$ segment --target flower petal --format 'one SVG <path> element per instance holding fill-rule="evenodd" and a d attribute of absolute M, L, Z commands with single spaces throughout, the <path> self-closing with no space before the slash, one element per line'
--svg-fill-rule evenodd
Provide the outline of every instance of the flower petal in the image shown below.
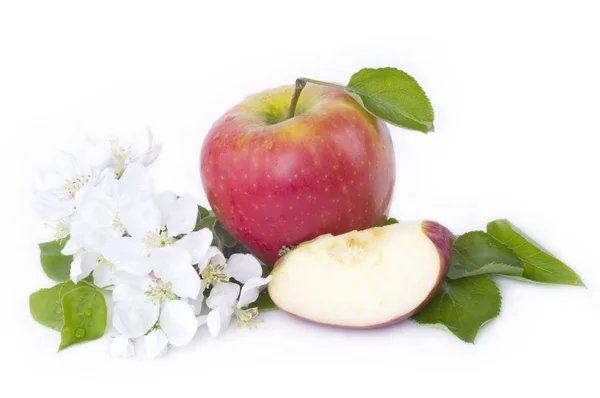
<path fill-rule="evenodd" d="M 209 263 L 214 266 L 225 263 L 226 261 L 225 257 L 217 247 L 211 246 L 200 262 L 198 263 L 199 271 L 202 272 L 206 267 Z"/>
<path fill-rule="evenodd" d="M 211 337 L 215 338 L 222 330 L 226 329 L 230 322 L 234 310 L 230 307 L 220 307 L 213 310 L 207 315 L 206 322 Z"/>
<path fill-rule="evenodd" d="M 196 299 L 185 299 L 185 300 L 188 304 L 192 306 L 195 315 L 199 315 L 201 313 L 203 305 L 204 300 L 204 296 L 201 292 Z M 202 285 L 200 290 L 202 293 L 203 289 Z"/>
<path fill-rule="evenodd" d="M 75 196 L 75 205 L 79 214 L 88 222 L 94 226 L 111 226 L 114 219 L 117 213 L 117 205 L 114 198 L 110 197 L 106 191 L 100 187 L 87 186 L 79 190 Z"/>
<path fill-rule="evenodd" d="M 147 303 L 142 300 L 125 300 L 117 302 L 114 308 L 113 321 L 113 325 L 120 333 L 129 338 L 136 338 L 143 335 L 155 324 L 159 317 L 159 306 L 152 303 Z"/>
<path fill-rule="evenodd" d="M 123 301 L 135 301 L 142 302 L 146 300 L 145 292 L 151 284 L 152 280 L 149 275 L 137 276 L 125 273 L 115 273 L 115 282 L 116 286 L 112 292 L 112 298 L 114 302 Z"/>
<path fill-rule="evenodd" d="M 111 285 L 115 285 L 118 278 L 117 272 L 115 267 L 111 265 L 101 265 L 93 271 L 93 278 L 95 286 L 103 287 Z"/>
<path fill-rule="evenodd" d="M 174 205 L 177 200 L 177 196 L 173 193 L 169 192 L 162 192 L 153 196 L 155 197 L 153 198 L 159 209 L 163 218 L 163 220 L 168 217 Z"/>
<path fill-rule="evenodd" d="M 115 229 L 111 226 L 106 227 L 98 227 L 91 230 L 87 233 L 84 237 L 83 243 L 85 250 L 98 253 L 101 252 L 105 245 L 110 242 L 122 236 L 122 232 Z"/>
<path fill-rule="evenodd" d="M 182 234 L 186 234 L 190 232 L 194 229 L 196 223 L 198 211 L 198 206 L 192 195 L 184 194 L 177 199 L 172 205 L 170 211 L 167 212 L 166 216 L 163 214 L 163 224 L 166 225 L 170 236 L 176 236 Z"/>
<path fill-rule="evenodd" d="M 158 157 L 162 148 L 161 144 L 153 145 L 153 135 L 149 127 L 146 130 L 146 146 L 142 148 L 141 145 L 131 145 L 135 148 L 134 156 L 131 160 L 132 163 L 139 163 L 147 166 L 153 163 Z M 134 143 L 137 144 L 137 141 L 142 141 L 139 139 Z"/>
<path fill-rule="evenodd" d="M 250 279 L 260 277 L 262 274 L 262 268 L 258 260 L 250 254 L 233 254 L 229 258 L 225 272 L 241 283 L 245 283 Z"/>
<path fill-rule="evenodd" d="M 229 307 L 233 307 L 237 299 L 240 292 L 240 287 L 236 283 L 224 282 L 219 282 L 214 286 L 209 295 L 206 301 L 207 306 L 212 309 L 215 309 L 222 306 Z"/>
<path fill-rule="evenodd" d="M 182 248 L 188 251 L 192 257 L 192 264 L 199 264 L 207 253 L 213 239 L 213 235 L 209 228 L 203 228 L 203 229 L 188 234 L 174 244 L 174 246 Z"/>
<path fill-rule="evenodd" d="M 123 237 L 109 242 L 103 247 L 101 252 L 104 257 L 114 265 L 116 269 L 131 273 L 137 275 L 144 275 L 149 273 L 153 267 L 147 256 L 147 249 L 143 243 L 139 240 L 127 237 Z"/>
<path fill-rule="evenodd" d="M 75 238 L 71 237 L 66 243 L 64 247 L 61 251 L 61 255 L 62 254 L 66 256 L 73 255 L 76 253 L 82 248 L 80 243 Z"/>
<path fill-rule="evenodd" d="M 126 337 L 121 335 L 116 335 L 112 340 L 110 344 L 109 350 L 111 355 L 116 358 L 120 358 L 124 359 L 133 356 L 134 352 L 134 347 L 130 339 Z"/>
<path fill-rule="evenodd" d="M 141 155 L 132 160 L 132 161 L 137 162 L 139 162 L 145 166 L 149 166 L 150 164 L 154 163 L 159 156 L 162 150 L 162 144 L 158 144 L 154 146 L 153 145 L 152 149 Z"/>
<path fill-rule="evenodd" d="M 170 344 L 174 346 L 182 346 L 188 344 L 192 339 L 197 331 L 198 325 L 195 315 L 191 306 L 183 301 L 178 300 L 174 300 L 167 303 L 163 308 L 160 317 L 160 326 L 166 335 Z"/>
<path fill-rule="evenodd" d="M 244 307 L 253 302 L 257 299 L 260 292 L 271 280 L 271 275 L 265 278 L 252 278 L 247 281 L 242 287 L 237 307 L 240 308 Z"/>
<path fill-rule="evenodd" d="M 144 166 L 137 164 L 129 164 L 118 182 L 119 206 L 124 207 L 131 205 L 135 205 L 136 203 L 150 199 L 154 192 L 153 182 L 149 172 Z"/>
<path fill-rule="evenodd" d="M 166 334 L 161 330 L 154 330 L 147 334 L 149 335 L 144 336 L 144 345 L 146 353 L 149 359 L 153 359 L 161 356 L 166 353 L 168 340 Z"/>
<path fill-rule="evenodd" d="M 122 208 L 119 213 L 123 226 L 132 237 L 142 239 L 146 237 L 147 233 L 152 231 L 155 232 L 159 230 L 161 226 L 161 215 L 157 206 L 153 200 L 147 198 L 147 200 L 136 202 Z"/>
<path fill-rule="evenodd" d="M 51 190 L 47 190 L 43 191 L 39 190 L 33 192 L 32 200 L 31 203 L 35 211 L 39 214 L 41 218 L 47 221 L 55 221 L 67 217 L 72 214 L 75 209 L 75 200 L 71 197 L 66 197 L 64 198 L 57 196 L 55 192 Z"/>
<path fill-rule="evenodd" d="M 174 247 L 167 247 L 154 250 L 150 258 L 155 276 L 172 284 L 172 291 L 181 298 L 197 298 L 200 291 L 201 283 L 199 275 L 193 267 L 191 263 L 191 255 L 186 251 L 180 248 Z"/>
<path fill-rule="evenodd" d="M 97 265 L 97 254 L 95 253 L 84 252 L 74 256 L 74 259 L 71 264 L 70 275 L 71 280 L 76 283 L 85 278 L 92 272 Z"/>

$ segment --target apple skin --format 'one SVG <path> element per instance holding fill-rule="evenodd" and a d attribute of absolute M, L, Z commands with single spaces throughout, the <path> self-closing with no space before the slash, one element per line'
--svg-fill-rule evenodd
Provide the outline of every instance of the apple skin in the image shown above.
<path fill-rule="evenodd" d="M 267 265 L 274 265 L 281 248 L 293 246 L 327 233 L 336 234 L 365 229 L 381 224 L 387 215 L 395 182 L 395 163 L 393 145 L 386 125 L 371 115 L 351 97 L 340 89 L 308 84 L 301 93 L 294 118 L 285 120 L 294 86 L 285 86 L 265 91 L 251 96 L 224 114 L 213 126 L 204 140 L 201 153 L 201 178 L 208 200 L 217 217 L 234 237 Z"/>
<path fill-rule="evenodd" d="M 434 221 L 428 221 L 426 220 L 422 222 L 421 227 L 426 236 L 430 239 L 438 251 L 440 262 L 439 272 L 436 284 L 424 301 L 417 307 L 413 310 L 399 317 L 393 319 L 386 322 L 367 326 L 351 326 L 317 322 L 312 320 L 287 311 L 279 307 L 274 299 L 273 300 L 278 309 L 285 313 L 308 322 L 315 323 L 322 325 L 346 329 L 374 329 L 394 325 L 404 320 L 408 319 L 421 310 L 433 299 L 447 275 L 451 264 L 452 250 L 452 242 L 455 236 L 451 231 L 444 226 Z M 276 265 L 280 262 L 285 262 L 285 256 L 277 261 Z"/>

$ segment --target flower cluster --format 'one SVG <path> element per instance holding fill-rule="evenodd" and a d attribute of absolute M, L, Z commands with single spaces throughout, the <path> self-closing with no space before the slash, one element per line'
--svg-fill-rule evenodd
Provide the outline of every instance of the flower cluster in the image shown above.
<path fill-rule="evenodd" d="M 216 337 L 236 317 L 240 325 L 249 325 L 257 316 L 258 308 L 248 308 L 271 278 L 262 278 L 262 268 L 257 259 L 248 254 L 233 254 L 227 260 L 218 247 L 212 246 L 213 232 L 207 228 L 195 230 L 199 207 L 191 195 L 186 194 L 178 196 L 172 193 L 155 193 L 151 176 L 146 166 L 154 162 L 160 153 L 160 145 L 154 145 L 149 131 L 144 145 L 125 144 L 111 139 L 104 148 L 105 156 L 92 164 L 80 161 L 71 155 L 62 155 L 57 168 L 42 173 L 35 187 L 35 208 L 53 229 L 55 240 L 67 240 L 61 254 L 74 257 L 70 267 L 70 278 L 74 283 L 89 282 L 103 292 L 112 291 L 113 310 L 112 325 L 117 334 L 111 342 L 110 351 L 116 357 L 130 357 L 134 350 L 133 340 L 141 339 L 147 355 L 152 358 L 162 355 L 169 346 L 181 346 L 190 343 L 199 326 L 206 325 L 211 336 Z"/>

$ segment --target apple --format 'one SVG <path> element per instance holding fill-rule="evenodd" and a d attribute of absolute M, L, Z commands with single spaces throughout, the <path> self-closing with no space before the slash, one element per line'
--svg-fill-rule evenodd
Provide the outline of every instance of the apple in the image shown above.
<path fill-rule="evenodd" d="M 294 86 L 286 86 L 268 90 L 251 96 L 227 112 L 214 124 L 204 140 L 201 153 L 201 178 L 208 200 L 215 214 L 229 233 L 266 264 L 271 265 L 276 261 L 283 246 L 293 246 L 327 233 L 338 234 L 380 225 L 387 215 L 395 183 L 395 163 L 393 145 L 386 125 L 368 112 L 342 89 L 308 84 L 300 94 L 293 118 L 287 117 Z"/>
<path fill-rule="evenodd" d="M 377 227 L 361 231 L 354 231 L 338 236 L 327 234 L 300 245 L 276 262 L 271 274 L 272 279 L 268 286 L 269 295 L 279 309 L 301 318 L 323 324 L 352 328 L 372 328 L 389 325 L 408 318 L 426 305 L 433 296 L 447 275 L 451 260 L 452 232 L 436 222 L 425 221 Z"/>

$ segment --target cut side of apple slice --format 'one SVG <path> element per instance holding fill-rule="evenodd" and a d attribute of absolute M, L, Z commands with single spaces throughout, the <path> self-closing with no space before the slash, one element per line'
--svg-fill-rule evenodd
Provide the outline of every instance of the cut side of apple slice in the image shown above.
<path fill-rule="evenodd" d="M 431 299 L 446 276 L 450 264 L 452 233 L 440 224 L 428 221 L 396 224 L 359 231 L 354 231 L 338 236 L 327 234 L 300 245 L 279 260 L 271 273 L 272 279 L 268 286 L 270 296 L 279 309 L 301 318 L 319 323 L 350 328 L 370 328 L 384 326 L 406 319 L 423 307 Z"/>

